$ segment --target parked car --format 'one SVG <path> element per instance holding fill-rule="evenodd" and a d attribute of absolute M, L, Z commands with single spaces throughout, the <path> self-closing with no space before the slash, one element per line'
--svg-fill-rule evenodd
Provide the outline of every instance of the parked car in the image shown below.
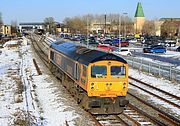
<path fill-rule="evenodd" d="M 122 55 L 131 56 L 133 54 L 131 53 L 129 48 L 121 48 L 119 51 L 119 48 L 115 48 L 117 49 L 113 51 L 113 53 Z"/>
<path fill-rule="evenodd" d="M 176 40 L 174 39 L 168 38 L 163 41 L 165 41 L 166 47 L 175 47 L 176 45 Z"/>
<path fill-rule="evenodd" d="M 158 45 L 153 45 L 155 46 L 146 47 L 148 48 L 143 48 L 143 52 L 146 53 L 165 53 L 166 52 L 166 48 L 162 46 Z"/>
<path fill-rule="evenodd" d="M 176 50 L 176 51 L 180 52 L 180 45 Z"/>
<path fill-rule="evenodd" d="M 114 39 L 112 43 L 113 46 L 119 47 L 119 43 L 120 43 L 122 47 L 126 47 L 129 46 L 129 42 L 124 40 Z"/>
<path fill-rule="evenodd" d="M 135 39 L 131 39 L 130 38 L 129 43 L 137 43 L 138 42 L 137 39 L 133 38 Z"/>
<path fill-rule="evenodd" d="M 108 46 L 111 46 L 113 42 L 113 40 L 111 39 L 106 39 L 101 43 Z"/>
<path fill-rule="evenodd" d="M 114 51 L 115 49 L 115 47 L 105 45 L 101 44 L 100 44 L 96 47 L 99 49 L 107 51 Z"/>
<path fill-rule="evenodd" d="M 85 45 L 90 45 L 91 46 L 97 47 L 98 44 L 99 44 L 98 41 L 95 38 L 92 37 L 88 38 L 88 41 L 87 40 L 86 38 L 83 38 L 80 40 L 80 43 L 86 44 Z M 87 43 L 88 42 L 88 43 Z"/>

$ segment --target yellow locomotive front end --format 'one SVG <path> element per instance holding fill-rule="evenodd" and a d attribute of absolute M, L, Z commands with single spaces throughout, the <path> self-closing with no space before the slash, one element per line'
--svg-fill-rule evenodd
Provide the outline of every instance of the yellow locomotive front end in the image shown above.
<path fill-rule="evenodd" d="M 105 61 L 100 61 L 89 64 L 88 69 L 88 73 L 92 73 L 88 75 L 88 89 L 87 89 L 89 100 L 89 107 L 91 108 L 91 112 L 95 114 L 95 113 L 112 114 L 118 114 L 122 112 L 124 108 L 128 103 L 128 102 L 125 98 L 126 95 L 128 90 L 128 65 L 118 61 L 108 60 L 103 60 Z"/>

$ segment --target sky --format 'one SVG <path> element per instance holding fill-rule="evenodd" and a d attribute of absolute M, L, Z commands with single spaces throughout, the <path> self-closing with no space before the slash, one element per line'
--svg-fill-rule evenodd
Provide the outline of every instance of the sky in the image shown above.
<path fill-rule="evenodd" d="M 61 22 L 67 17 L 80 16 L 88 14 L 102 14 L 117 13 L 121 14 L 124 13 L 128 13 L 128 16 L 132 18 L 134 17 L 135 12 L 137 5 L 138 2 L 141 2 L 144 12 L 146 19 L 154 19 L 166 17 L 180 18 L 180 0 L 0 0 L 0 11 L 2 15 L 3 21 L 6 24 L 10 24 L 12 20 L 13 21 L 22 22 L 43 22 L 43 20 L 47 17 L 54 17 L 54 18 L 57 22 Z"/>

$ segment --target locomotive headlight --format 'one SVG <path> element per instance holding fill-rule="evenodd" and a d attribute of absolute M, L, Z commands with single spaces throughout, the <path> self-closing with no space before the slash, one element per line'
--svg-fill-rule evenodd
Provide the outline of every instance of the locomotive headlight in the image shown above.
<path fill-rule="evenodd" d="M 94 90 L 94 83 L 91 83 L 91 90 Z"/>
<path fill-rule="evenodd" d="M 123 83 L 123 89 L 126 89 L 126 83 Z"/>
<path fill-rule="evenodd" d="M 111 65 L 111 62 L 108 62 L 108 65 Z"/>

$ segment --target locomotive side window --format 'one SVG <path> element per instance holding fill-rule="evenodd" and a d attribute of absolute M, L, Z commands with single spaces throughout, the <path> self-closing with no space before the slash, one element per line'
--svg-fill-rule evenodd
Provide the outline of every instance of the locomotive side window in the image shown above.
<path fill-rule="evenodd" d="M 54 52 L 52 50 L 50 53 L 50 59 L 54 61 Z"/>
<path fill-rule="evenodd" d="M 125 66 L 111 66 L 111 77 L 115 78 L 126 77 L 126 70 Z"/>
<path fill-rule="evenodd" d="M 74 76 L 76 80 L 79 80 L 80 76 L 80 71 L 79 64 L 76 63 L 75 66 Z"/>
<path fill-rule="evenodd" d="M 91 69 L 91 77 L 94 78 L 106 78 L 107 76 L 107 67 L 105 66 L 92 66 Z"/>
<path fill-rule="evenodd" d="M 58 54 L 56 54 L 56 61 L 59 66 L 61 66 L 61 59 L 62 59 L 60 55 Z"/>
<path fill-rule="evenodd" d="M 83 66 L 83 76 L 86 77 L 87 71 L 87 70 L 85 66 Z"/>

